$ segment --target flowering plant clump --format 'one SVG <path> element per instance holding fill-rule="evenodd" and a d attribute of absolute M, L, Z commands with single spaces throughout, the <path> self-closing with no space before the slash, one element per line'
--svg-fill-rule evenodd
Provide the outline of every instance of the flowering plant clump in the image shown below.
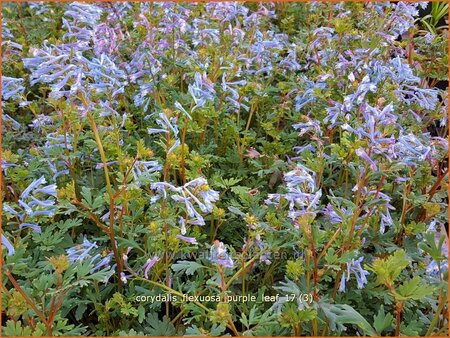
<path fill-rule="evenodd" d="M 89 3 L 21 2 L 2 5 L 2 281 L 2 334 L 8 336 L 88 335 L 92 336 L 145 335 L 357 336 L 441 336 L 448 335 L 448 139 L 448 52 L 448 3 L 359 2 L 261 3 L 227 2 L 198 3 L 144 2 Z"/>

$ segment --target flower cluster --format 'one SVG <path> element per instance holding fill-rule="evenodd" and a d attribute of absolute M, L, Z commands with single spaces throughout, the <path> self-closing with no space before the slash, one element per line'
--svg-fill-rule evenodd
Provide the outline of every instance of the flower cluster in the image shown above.
<path fill-rule="evenodd" d="M 227 252 L 227 248 L 225 246 L 222 242 L 216 240 L 213 244 L 210 249 L 210 255 L 209 260 L 214 263 L 224 267 L 231 268 L 233 268 L 234 264 L 232 259 L 229 256 Z"/>
<path fill-rule="evenodd" d="M 365 270 L 361 267 L 361 264 L 364 258 L 365 257 L 361 257 L 356 260 L 354 259 L 349 263 L 347 263 L 347 271 L 342 274 L 339 290 L 341 292 L 345 292 L 346 290 L 346 281 L 347 283 L 350 279 L 350 275 L 352 271 L 353 274 L 357 282 L 357 286 L 359 289 L 363 288 L 366 283 L 367 285 L 367 280 L 366 276 L 369 275 L 369 272 Z"/>
<path fill-rule="evenodd" d="M 57 207 L 55 204 L 56 192 L 56 184 L 44 185 L 46 182 L 45 176 L 32 181 L 25 190 L 23 190 L 15 206 L 11 206 L 5 203 L 3 205 L 3 210 L 12 216 L 16 217 L 19 223 L 19 229 L 27 227 L 32 229 L 36 232 L 41 233 L 41 227 L 35 223 L 29 223 L 26 221 L 32 221 L 38 218 L 36 216 L 44 216 L 50 218 L 55 214 Z"/>
<path fill-rule="evenodd" d="M 105 252 L 99 253 L 97 249 L 100 248 L 96 242 L 90 242 L 85 236 L 82 243 L 74 246 L 66 250 L 67 256 L 70 263 L 82 262 L 86 260 L 92 266 L 91 273 L 104 269 L 110 270 L 110 274 L 104 279 L 105 284 L 113 272 L 116 264 L 112 264 L 113 254 L 112 252 L 107 253 Z"/>
<path fill-rule="evenodd" d="M 444 2 L 283 3 L 211 2 L 96 2 L 21 2 L 2 5 L 2 237 L 6 324 L 1 329 L 4 336 L 149 335 L 241 335 L 262 336 L 341 335 L 402 336 L 439 335 L 445 333 L 445 281 L 448 274 L 447 188 L 448 182 L 448 94 L 444 87 L 448 77 L 448 4 Z M 263 293 L 266 301 L 253 303 L 248 315 L 234 295 L 259 300 Z M 135 306 L 136 292 L 152 304 Z M 276 292 L 275 305 L 266 299 Z"/>
<path fill-rule="evenodd" d="M 161 198 L 166 199 L 170 198 L 184 206 L 187 215 L 186 218 L 180 221 L 182 235 L 186 234 L 185 223 L 193 225 L 206 225 L 203 217 L 197 210 L 195 206 L 199 208 L 201 212 L 207 214 L 212 212 L 214 202 L 218 201 L 219 197 L 218 192 L 213 190 L 210 188 L 206 179 L 200 177 L 190 181 L 180 187 L 176 187 L 166 182 L 151 183 L 151 189 L 155 190 L 157 194 L 152 199 L 153 204 Z"/>
<path fill-rule="evenodd" d="M 284 177 L 286 184 L 287 192 L 283 194 L 269 194 L 265 204 L 280 204 L 283 198 L 289 202 L 289 217 L 295 222 L 297 217 L 310 213 L 314 213 L 319 204 L 322 194 L 321 190 L 317 188 L 315 176 L 314 172 L 300 164 L 297 164 L 295 169 L 285 174 Z"/>

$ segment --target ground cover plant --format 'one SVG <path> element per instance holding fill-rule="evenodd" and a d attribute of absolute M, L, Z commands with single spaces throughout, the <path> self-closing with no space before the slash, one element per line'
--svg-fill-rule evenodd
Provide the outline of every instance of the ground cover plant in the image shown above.
<path fill-rule="evenodd" d="M 250 3 L 236 2 L 192 3 L 82 3 L 27 2 L 2 4 L 2 332 L 4 336 L 95 335 L 158 335 L 349 336 L 448 335 L 447 279 L 448 275 L 448 212 L 447 23 L 448 3 Z"/>

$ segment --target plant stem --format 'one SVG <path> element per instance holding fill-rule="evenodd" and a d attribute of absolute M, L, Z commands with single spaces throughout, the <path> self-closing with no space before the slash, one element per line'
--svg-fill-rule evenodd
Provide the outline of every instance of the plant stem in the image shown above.
<path fill-rule="evenodd" d="M 252 104 L 250 110 L 249 115 L 246 126 L 245 131 L 247 131 L 249 129 L 253 114 L 255 110 L 255 104 Z"/>
<path fill-rule="evenodd" d="M 401 302 L 395 301 L 396 305 L 395 304 L 396 312 L 396 325 L 395 336 L 400 336 L 401 320 L 401 316 L 403 308 L 403 302 Z"/>
<path fill-rule="evenodd" d="M 118 287 L 120 291 L 122 288 L 122 282 L 120 276 L 123 270 L 123 263 L 120 254 L 116 245 L 116 241 L 114 231 L 114 222 L 115 206 L 114 195 L 110 181 L 108 168 L 105 154 L 98 130 L 96 124 L 92 115 L 89 112 L 87 115 L 94 135 L 101 158 L 103 165 L 104 172 L 108 194 L 110 198 L 110 209 L 109 207 L 110 217 L 109 232 L 108 234 L 110 239 L 112 250 L 114 254 L 115 260 L 117 264 L 118 282 Z"/>
<path fill-rule="evenodd" d="M 46 327 L 48 335 L 52 337 L 52 326 L 50 322 L 46 319 L 43 312 L 38 310 L 35 304 L 28 296 L 20 286 L 12 275 L 10 271 L 6 271 L 5 273 L 8 278 L 13 285 L 14 287 L 21 295 L 33 310 L 43 323 Z"/>
<path fill-rule="evenodd" d="M 235 336 L 240 336 L 239 333 L 236 328 L 231 318 L 230 317 L 228 322 L 230 326 L 230 327 L 232 330 Z"/>
<path fill-rule="evenodd" d="M 239 275 L 245 271 L 252 263 L 254 263 L 259 256 L 258 254 L 258 256 L 253 258 L 244 264 L 244 266 L 239 269 L 228 281 L 225 287 L 227 289 L 229 288 L 231 284 L 235 279 L 239 277 Z"/>
<path fill-rule="evenodd" d="M 106 158 L 101 140 L 99 134 L 96 124 L 93 117 L 89 112 L 87 115 L 89 120 L 92 131 L 93 131 L 96 142 L 100 155 L 103 165 L 104 175 L 105 173 L 106 187 L 110 198 L 112 198 L 113 194 L 112 186 L 111 186 L 108 169 Z"/>
<path fill-rule="evenodd" d="M 340 232 L 341 232 L 342 228 L 341 225 L 336 231 L 328 242 L 325 246 L 321 253 L 319 255 L 317 259 L 317 261 L 320 261 L 323 256 L 326 255 L 328 249 L 336 239 Z"/>
<path fill-rule="evenodd" d="M 439 304 L 435 314 L 425 335 L 426 336 L 431 336 L 434 328 L 436 325 L 440 317 L 440 314 L 443 309 L 446 302 L 443 296 L 442 289 L 439 294 Z"/>
<path fill-rule="evenodd" d="M 181 154 L 180 169 L 180 173 L 183 185 L 186 184 L 185 164 L 185 140 L 186 136 L 187 128 L 188 121 L 186 117 L 184 119 L 184 125 L 182 133 L 181 142 Z"/>

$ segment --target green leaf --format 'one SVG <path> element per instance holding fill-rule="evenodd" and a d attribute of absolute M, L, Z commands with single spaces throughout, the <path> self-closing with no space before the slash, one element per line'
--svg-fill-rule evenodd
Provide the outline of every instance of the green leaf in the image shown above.
<path fill-rule="evenodd" d="M 311 307 L 307 308 L 302 309 L 304 310 L 299 310 L 298 315 L 298 317 L 300 321 L 305 323 L 310 321 L 316 318 L 317 316 L 317 310 Z"/>
<path fill-rule="evenodd" d="M 445 240 L 445 236 L 443 235 L 441 236 L 437 245 L 436 246 L 435 233 L 433 232 L 429 232 L 424 234 L 424 240 L 423 242 L 418 244 L 418 247 L 427 253 L 438 263 L 444 259 L 446 258 L 442 255 L 442 247 Z"/>
<path fill-rule="evenodd" d="M 373 317 L 374 319 L 374 323 L 373 325 L 379 336 L 380 335 L 385 331 L 385 330 L 393 327 L 394 319 L 394 317 L 389 313 L 386 314 L 384 310 L 384 306 L 382 304 L 377 315 Z"/>
<path fill-rule="evenodd" d="M 121 314 L 126 315 L 124 316 L 138 317 L 138 311 L 132 304 L 128 303 L 124 303 L 120 309 Z"/>
<path fill-rule="evenodd" d="M 147 331 L 148 335 L 153 336 L 173 336 L 176 334 L 176 330 L 174 326 L 166 316 L 164 316 L 162 321 L 158 320 L 158 316 L 156 313 L 152 313 L 147 316 L 146 321 L 146 322 L 149 326 L 148 330 Z"/>
<path fill-rule="evenodd" d="M 239 196 L 239 198 L 244 199 L 247 197 L 248 197 L 248 192 L 250 189 L 249 187 L 243 186 L 234 186 L 229 189 L 233 192 L 233 193 Z"/>
<path fill-rule="evenodd" d="M 398 292 L 393 292 L 395 297 L 399 300 L 408 300 L 410 299 L 415 300 L 419 300 L 427 296 L 431 295 L 434 291 L 434 287 L 427 285 L 420 285 L 421 280 L 419 276 L 415 276 L 414 278 L 409 281 L 404 282 L 403 284 L 398 287 Z"/>
<path fill-rule="evenodd" d="M 134 249 L 136 249 L 144 253 L 146 252 L 141 248 L 141 247 L 139 244 L 132 240 L 118 237 L 117 240 L 119 244 L 120 247 L 125 248 L 131 247 Z"/>
<path fill-rule="evenodd" d="M 207 333 L 205 330 L 201 330 L 195 325 L 186 329 L 185 337 L 186 336 L 213 336 L 221 336 L 225 330 L 227 328 L 226 327 L 215 324 L 213 324 L 209 332 L 209 335 Z"/>
<path fill-rule="evenodd" d="M 231 212 L 245 218 L 246 217 L 245 213 L 244 213 L 237 208 L 232 206 L 229 206 L 228 208 L 230 212 Z"/>
<path fill-rule="evenodd" d="M 392 285 L 397 278 L 404 269 L 409 265 L 409 261 L 407 256 L 404 250 L 399 250 L 392 255 L 387 258 L 383 259 L 376 259 L 370 267 L 370 268 L 377 276 L 377 283 L 379 284 Z"/>
<path fill-rule="evenodd" d="M 92 209 L 96 210 L 100 208 L 104 203 L 104 201 L 103 194 L 102 196 L 101 194 L 97 196 L 94 200 L 92 205 Z"/>
<path fill-rule="evenodd" d="M 322 310 L 327 318 L 328 318 L 330 327 L 333 331 L 337 330 L 341 331 L 346 329 L 345 324 L 351 324 L 356 325 L 362 330 L 364 334 L 372 336 L 376 336 L 378 335 L 374 328 L 369 324 L 365 318 L 360 315 L 357 311 L 350 306 L 346 304 L 338 304 L 320 303 L 319 305 Z"/>
<path fill-rule="evenodd" d="M 81 191 L 81 195 L 83 198 L 85 202 L 88 206 L 92 206 L 92 197 L 91 190 L 87 187 L 82 187 Z"/>
<path fill-rule="evenodd" d="M 82 225 L 82 220 L 78 218 L 74 219 L 67 219 L 63 221 L 58 221 L 60 222 L 55 223 L 55 226 L 59 228 L 61 231 L 66 232 L 70 229 L 77 227 Z"/>
<path fill-rule="evenodd" d="M 193 336 L 195 337 L 206 336 L 206 333 L 202 332 L 196 325 L 193 325 L 193 326 L 186 329 L 185 336 Z"/>
<path fill-rule="evenodd" d="M 175 272 L 183 272 L 187 275 L 192 275 L 198 270 L 202 268 L 206 268 L 206 267 L 194 261 L 185 261 L 183 260 L 173 264 L 171 269 Z"/>
<path fill-rule="evenodd" d="M 45 251 L 49 251 L 52 250 L 59 244 L 64 240 L 65 232 L 59 231 L 55 231 L 55 229 L 51 227 L 45 227 L 41 233 L 39 233 L 33 232 L 32 236 L 35 244 L 39 244 L 41 249 Z"/>
<path fill-rule="evenodd" d="M 79 304 L 75 312 L 75 316 L 76 320 L 80 321 L 87 308 L 87 304 L 83 303 L 82 303 L 80 304 Z"/>
<path fill-rule="evenodd" d="M 325 258 L 326 262 L 330 265 L 334 264 L 338 260 L 338 256 L 335 254 L 335 250 L 333 248 L 329 248 L 326 253 Z"/>
<path fill-rule="evenodd" d="M 141 304 L 138 308 L 138 322 L 141 323 L 144 321 L 145 317 L 145 309 Z"/>
<path fill-rule="evenodd" d="M 275 290 L 283 292 L 285 294 L 291 295 L 293 294 L 297 296 L 298 296 L 302 293 L 297 284 L 289 279 L 287 278 L 286 277 L 286 282 L 283 281 L 279 283 L 282 285 L 274 288 Z"/>
<path fill-rule="evenodd" d="M 420 21 L 424 24 L 428 31 L 433 32 L 431 33 L 435 33 L 435 29 L 427 22 L 429 21 L 423 20 Z"/>
<path fill-rule="evenodd" d="M 30 327 L 22 327 L 22 325 L 20 321 L 15 322 L 9 319 L 6 323 L 6 327 L 3 328 L 3 335 L 17 337 L 30 336 L 32 335 L 32 331 Z"/>
<path fill-rule="evenodd" d="M 119 331 L 117 334 L 119 336 L 143 336 L 145 335 L 141 332 L 138 332 L 133 329 L 130 329 L 128 332 L 124 330 Z"/>
<path fill-rule="evenodd" d="M 218 177 L 216 180 L 215 184 L 217 187 L 225 189 L 233 186 L 240 182 L 243 179 L 241 178 L 235 178 L 225 179 L 221 177 Z"/>
<path fill-rule="evenodd" d="M 257 315 L 257 307 L 254 305 L 251 310 L 250 309 L 248 320 L 245 314 L 246 313 L 242 313 L 241 323 L 247 327 L 248 328 L 252 325 L 254 325 L 258 323 L 260 319 L 261 316 Z"/>
<path fill-rule="evenodd" d="M 423 326 L 423 323 L 419 321 L 415 320 L 410 321 L 406 326 L 403 322 L 401 325 L 401 329 L 400 330 L 401 334 L 408 336 L 420 336 Z"/>

